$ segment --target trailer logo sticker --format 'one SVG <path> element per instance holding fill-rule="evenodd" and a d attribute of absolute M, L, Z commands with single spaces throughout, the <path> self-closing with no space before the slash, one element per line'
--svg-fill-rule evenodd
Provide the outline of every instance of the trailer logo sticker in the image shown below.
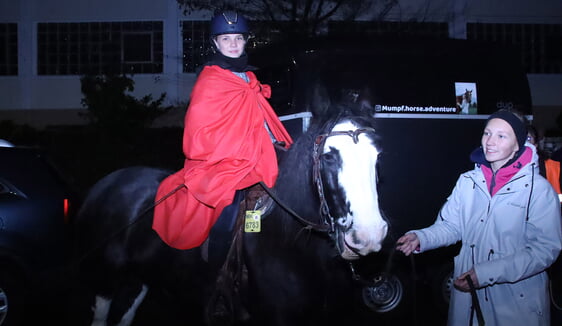
<path fill-rule="evenodd" d="M 397 106 L 379 105 L 375 105 L 375 112 L 392 113 L 456 113 L 457 109 L 454 107 L 445 107 L 423 106 L 413 106 L 403 105 Z"/>
<path fill-rule="evenodd" d="M 478 114 L 477 105 L 477 101 L 476 82 L 455 82 L 455 92 L 456 104 L 457 112 L 461 114 Z"/>
<path fill-rule="evenodd" d="M 379 104 L 375 105 L 375 112 L 384 113 L 428 113 L 449 114 L 478 115 L 477 103 L 478 101 L 476 82 L 454 82 L 455 95 L 450 97 L 451 100 L 443 106 L 438 105 L 432 106 L 408 105 L 387 105 Z"/>

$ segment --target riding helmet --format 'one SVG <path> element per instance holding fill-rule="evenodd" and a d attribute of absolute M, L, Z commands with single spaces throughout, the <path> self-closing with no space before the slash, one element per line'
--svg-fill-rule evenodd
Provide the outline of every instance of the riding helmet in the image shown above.
<path fill-rule="evenodd" d="M 249 30 L 247 20 L 241 15 L 236 12 L 232 11 L 224 11 L 220 12 L 213 17 L 210 23 L 210 33 L 212 37 L 223 34 L 243 34 L 245 35 L 249 34 Z"/>

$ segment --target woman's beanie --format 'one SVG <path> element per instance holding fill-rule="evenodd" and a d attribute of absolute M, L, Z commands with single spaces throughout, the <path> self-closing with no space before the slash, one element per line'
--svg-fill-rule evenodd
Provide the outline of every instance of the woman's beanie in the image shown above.
<path fill-rule="evenodd" d="M 518 144 L 520 149 L 523 149 L 525 142 L 527 138 L 527 128 L 525 122 L 520 119 L 516 114 L 508 110 L 502 109 L 490 115 L 487 121 L 489 121 L 492 119 L 498 118 L 503 120 L 510 124 L 516 136 Z"/>

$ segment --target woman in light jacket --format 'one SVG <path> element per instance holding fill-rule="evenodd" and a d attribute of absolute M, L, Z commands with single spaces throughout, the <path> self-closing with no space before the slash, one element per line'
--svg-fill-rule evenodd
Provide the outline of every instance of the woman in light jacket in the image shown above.
<path fill-rule="evenodd" d="M 467 276 L 472 280 L 486 325 L 506 325 L 515 326 L 550 325 L 550 311 L 547 269 L 556 259 L 562 247 L 560 204 L 557 195 L 549 183 L 538 172 L 538 158 L 534 145 L 525 146 L 527 132 L 523 117 L 506 110 L 500 110 L 489 117 L 481 139 L 481 146 L 471 154 L 471 158 L 476 164 L 475 169 L 461 175 L 433 225 L 420 230 L 409 231 L 398 240 L 397 248 L 407 255 L 413 252 L 418 253 L 463 241 L 460 251 L 454 260 L 455 289 L 451 292 L 448 325 L 477 325 L 477 317 L 472 302 Z"/>

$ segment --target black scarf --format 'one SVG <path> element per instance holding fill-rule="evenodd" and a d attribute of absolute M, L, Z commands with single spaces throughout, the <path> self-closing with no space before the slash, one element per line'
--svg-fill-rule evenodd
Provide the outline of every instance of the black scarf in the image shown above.
<path fill-rule="evenodd" d="M 205 63 L 205 67 L 206 66 L 216 65 L 222 68 L 235 72 L 244 72 L 252 70 L 255 70 L 255 67 L 248 65 L 248 55 L 244 52 L 240 57 L 236 58 L 232 58 L 225 56 L 221 53 L 217 51 L 217 52 L 212 55 L 210 59 Z"/>

